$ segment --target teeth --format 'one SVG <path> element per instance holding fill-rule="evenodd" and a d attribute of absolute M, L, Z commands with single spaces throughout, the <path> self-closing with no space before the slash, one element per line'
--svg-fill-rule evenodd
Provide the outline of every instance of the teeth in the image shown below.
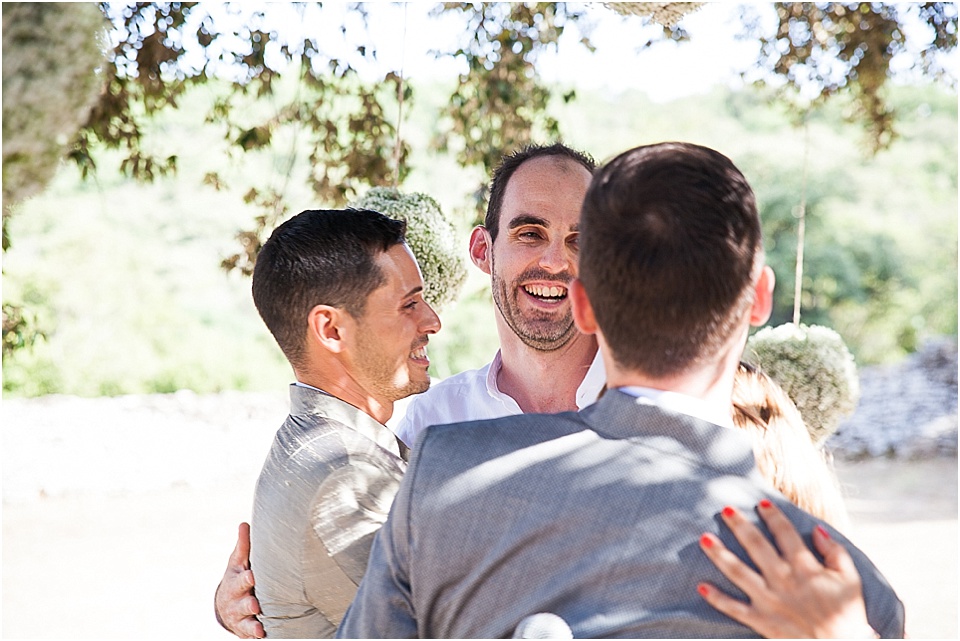
<path fill-rule="evenodd" d="M 549 286 L 531 285 L 524 287 L 525 291 L 534 296 L 542 298 L 562 298 L 566 296 L 566 288 L 558 286 Z"/>
<path fill-rule="evenodd" d="M 427 358 L 427 349 L 425 345 L 411 352 L 411 358 L 416 359 L 423 359 Z"/>

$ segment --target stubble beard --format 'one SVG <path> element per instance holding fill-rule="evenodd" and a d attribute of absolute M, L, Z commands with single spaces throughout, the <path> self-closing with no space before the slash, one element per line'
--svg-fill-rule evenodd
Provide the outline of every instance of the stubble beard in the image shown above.
<path fill-rule="evenodd" d="M 362 347 L 358 347 L 358 353 L 357 363 L 368 383 L 371 392 L 381 399 L 392 402 L 400 400 L 414 394 L 422 393 L 430 388 L 430 379 L 428 375 L 422 380 L 410 378 L 403 385 L 395 382 L 397 372 L 394 361 L 384 358 L 376 346 L 361 343 Z M 423 345 L 422 337 L 411 346 L 410 352 Z"/>
<path fill-rule="evenodd" d="M 556 276 L 544 278 L 544 274 L 529 270 L 523 273 L 508 286 L 504 279 L 499 275 L 491 259 L 492 293 L 494 302 L 511 331 L 520 338 L 525 345 L 540 352 L 552 352 L 564 347 L 577 333 L 569 306 L 561 315 L 548 312 L 535 312 L 539 318 L 528 318 L 520 311 L 519 300 L 522 281 L 536 279 L 553 280 L 567 287 L 569 283 L 569 278 L 557 279 Z"/>

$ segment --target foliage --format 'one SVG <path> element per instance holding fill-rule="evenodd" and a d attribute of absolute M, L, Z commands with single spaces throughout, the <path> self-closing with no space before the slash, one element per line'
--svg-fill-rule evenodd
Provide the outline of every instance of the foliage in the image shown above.
<path fill-rule="evenodd" d="M 100 38 L 105 34 L 107 23 L 93 4 L 5 3 L 3 7 L 3 218 L 2 247 L 5 252 L 9 245 L 8 222 L 11 207 L 29 197 L 39 193 L 50 180 L 99 94 L 102 84 L 94 70 L 103 62 Z"/>
<path fill-rule="evenodd" d="M 816 172 L 811 180 L 806 208 L 806 243 L 803 278 L 802 317 L 813 323 L 830 324 L 830 314 L 841 301 L 849 301 L 858 305 L 875 305 L 881 308 L 889 304 L 892 291 L 910 283 L 907 268 L 897 243 L 888 231 L 848 230 L 840 228 L 825 215 L 828 209 L 853 200 L 857 195 L 850 193 L 849 179 L 840 170 L 823 174 Z M 768 262 L 782 278 L 776 291 L 773 322 L 785 322 L 792 317 L 794 293 L 792 283 L 797 257 L 797 205 L 801 188 L 797 175 L 788 167 L 767 170 L 762 189 L 761 208 Z"/>
<path fill-rule="evenodd" d="M 182 178 L 161 178 L 149 185 L 120 180 L 102 184 L 102 193 L 81 181 L 78 169 L 61 172 L 45 193 L 29 201 L 12 221 L 17 242 L 5 256 L 4 296 L 22 302 L 46 336 L 31 347 L 3 357 L 3 395 L 77 394 L 86 396 L 169 392 L 180 388 L 211 393 L 227 389 L 282 389 L 291 372 L 251 304 L 249 280 L 224 275 L 209 258 L 230 242 L 229 232 L 247 216 L 237 195 L 203 189 Z M 102 161 L 113 173 L 121 160 L 117 155 Z M 186 133 L 170 129 L 187 140 L 201 139 L 194 130 Z M 211 147 L 199 144 L 198 154 Z M 184 157 L 188 169 L 194 160 Z"/>
<path fill-rule="evenodd" d="M 793 280 L 796 263 L 798 205 L 803 188 L 803 156 L 809 154 L 807 186 L 806 237 L 801 318 L 804 322 L 832 327 L 842 334 L 860 363 L 891 362 L 915 350 L 924 338 L 938 333 L 956 333 L 956 306 L 940 303 L 956 299 L 956 217 L 944 213 L 955 207 L 957 157 L 957 142 L 943 131 L 956 120 L 956 104 L 949 94 L 917 88 L 894 88 L 889 98 L 899 111 L 903 139 L 887 152 L 866 156 L 837 139 L 845 100 L 812 111 L 808 119 L 809 137 L 801 130 L 789 134 L 783 119 L 772 121 L 760 95 L 741 91 L 727 106 L 742 122 L 754 128 L 755 150 L 737 159 L 756 189 L 763 224 L 767 260 L 778 276 L 772 324 L 791 321 L 794 299 Z M 884 175 L 897 175 L 896 186 L 883 186 Z M 774 145 L 780 152 L 773 162 L 764 147 Z M 928 269 L 920 265 L 940 263 L 940 269 Z M 935 108 L 943 117 L 932 118 L 929 111 Z M 759 135 L 770 127 L 767 142 Z"/>
<path fill-rule="evenodd" d="M 377 187 L 351 203 L 353 208 L 373 210 L 395 219 L 407 221 L 406 240 L 419 264 L 424 281 L 424 300 L 439 310 L 456 299 L 467 277 L 465 262 L 462 257 L 461 239 L 457 238 L 453 227 L 444 215 L 438 203 L 428 195 L 420 193 L 402 194 L 397 189 Z"/>
<path fill-rule="evenodd" d="M 744 359 L 759 368 L 779 384 L 795 403 L 815 443 L 821 443 L 837 429 L 842 419 L 853 412 L 859 398 L 859 381 L 853 357 L 838 333 L 826 327 L 788 324 L 764 328 L 751 337 L 744 352 Z"/>
<path fill-rule="evenodd" d="M 100 3 L 101 10 L 112 20 L 111 51 L 101 74 L 106 86 L 69 153 L 85 174 L 96 168 L 95 145 L 124 150 L 121 172 L 148 181 L 176 170 L 178 154 L 157 155 L 143 146 L 143 123 L 161 110 L 177 107 L 184 90 L 215 77 L 232 78 L 232 92 L 215 103 L 206 120 L 219 125 L 235 154 L 254 152 L 270 147 L 283 127 L 307 138 L 308 182 L 318 202 L 338 207 L 369 186 L 399 186 L 408 172 L 409 147 L 398 137 L 392 110 L 413 99 L 411 87 L 394 70 L 372 82 L 362 81 L 357 70 L 376 57 L 376 48 L 363 38 L 368 8 L 362 2 L 348 5 L 347 15 L 361 19 L 351 23 L 355 51 L 333 54 L 331 43 L 284 27 L 284 23 L 318 24 L 323 14 L 320 3 L 279 4 L 255 10 L 234 4 L 176 3 Z M 437 54 L 462 60 L 466 67 L 437 120 L 442 123 L 434 143 L 439 150 L 451 149 L 461 166 L 480 166 L 488 176 L 503 152 L 533 141 L 560 137 L 559 123 L 547 111 L 552 91 L 539 80 L 535 66 L 539 53 L 555 47 L 568 25 L 579 24 L 582 44 L 591 49 L 586 4 L 525 2 L 521 3 L 444 3 L 435 13 L 457 14 L 466 26 L 461 47 Z M 860 117 L 870 124 L 876 146 L 890 144 L 892 116 L 882 95 L 892 56 L 908 48 L 920 49 L 919 71 L 936 78 L 944 75 L 936 53 L 956 48 L 957 11 L 950 3 L 928 3 L 905 8 L 875 3 L 786 3 L 776 5 L 779 25 L 775 36 L 764 35 L 755 19 L 746 33 L 762 43 L 760 66 L 793 88 L 815 86 L 822 101 L 849 86 Z M 258 243 L 287 213 L 285 188 L 298 157 L 292 152 L 283 185 L 252 184 L 247 201 L 263 207 L 252 228 L 239 233 L 240 251 L 223 265 L 247 273 Z M 688 36 L 677 21 L 701 3 L 605 3 L 606 8 L 663 25 L 664 38 L 681 41 Z M 250 108 L 250 100 L 274 99 L 279 78 L 294 74 L 298 90 L 266 115 Z M 907 15 L 919 18 L 932 32 L 919 45 L 908 39 L 903 24 Z M 223 186 L 223 179 L 213 171 L 205 171 L 206 184 Z M 475 194 L 478 210 L 483 208 L 484 186 Z M 50 49 L 57 60 L 71 57 Z M 570 101 L 576 95 L 568 90 L 562 99 Z"/>
<path fill-rule="evenodd" d="M 3 358 L 8 358 L 17 350 L 33 346 L 39 340 L 45 338 L 46 334 L 38 328 L 35 319 L 24 316 L 32 313 L 28 310 L 24 310 L 21 306 L 4 302 L 2 308 L 2 350 Z"/>
<path fill-rule="evenodd" d="M 289 368 L 250 302 L 249 282 L 238 273 L 224 274 L 213 258 L 234 251 L 231 233 L 261 211 L 243 202 L 244 188 L 284 162 L 284 155 L 255 154 L 244 158 L 220 192 L 197 184 L 213 157 L 225 164 L 226 141 L 190 115 L 201 112 L 220 93 L 217 86 L 198 87 L 181 96 L 181 109 L 159 113 L 143 140 L 182 149 L 179 175 L 139 185 L 116 172 L 123 155 L 117 152 L 100 155 L 102 179 L 97 186 L 80 180 L 78 169 L 66 165 L 44 193 L 30 200 L 13 220 L 14 246 L 4 257 L 4 295 L 34 313 L 47 338 L 3 360 L 4 395 L 145 393 L 183 388 L 197 391 L 281 389 L 289 380 Z M 889 150 L 864 158 L 856 129 L 843 123 L 839 104 L 819 110 L 811 122 L 810 227 L 826 250 L 808 255 L 806 274 L 821 274 L 819 263 L 846 255 L 859 238 L 879 233 L 893 240 L 901 276 L 889 282 L 889 297 L 881 304 L 866 296 L 839 302 L 820 316 L 804 307 L 802 322 L 830 326 L 841 334 L 860 365 L 898 360 L 916 342 L 957 331 L 957 96 L 938 87 L 895 87 L 890 99 L 901 115 L 902 134 Z M 594 93 L 564 104 L 556 90 L 553 115 L 562 123 L 590 122 L 571 143 L 601 157 L 621 149 L 626 138 L 638 144 L 670 138 L 692 140 L 723 150 L 744 172 L 755 189 L 765 222 L 776 213 L 784 218 L 776 246 L 768 239 L 768 254 L 784 253 L 777 266 L 782 323 L 790 318 L 795 232 L 791 211 L 798 199 L 804 136 L 766 92 L 750 88 L 733 94 L 726 90 L 656 105 L 638 93 L 615 96 Z M 489 362 L 498 345 L 488 277 L 470 266 L 468 280 L 456 304 L 442 312 L 443 329 L 430 341 L 431 376 L 443 377 Z M 466 202 L 480 172 L 459 167 L 450 154 L 431 153 L 424 145 L 415 145 L 405 190 L 431 194 L 448 214 Z M 444 103 L 448 88 L 440 83 L 422 88 L 416 108 L 409 110 L 410 130 L 426 140 L 437 105 Z M 309 201 L 309 187 L 297 179 L 291 182 L 290 201 Z M 457 242 L 465 252 L 469 230 L 458 216 Z"/>
<path fill-rule="evenodd" d="M 402 184 L 409 148 L 397 138 L 391 106 L 412 100 L 412 88 L 394 71 L 373 82 L 361 82 L 357 69 L 376 57 L 376 48 L 367 40 L 349 55 L 333 54 L 329 43 L 281 26 L 291 21 L 316 24 L 324 10 L 318 2 L 270 6 L 269 10 L 246 8 L 238 4 L 172 3 L 101 3 L 101 9 L 112 21 L 111 50 L 102 74 L 106 85 L 69 154 L 86 174 L 96 167 L 94 144 L 125 150 L 122 172 L 147 181 L 176 170 L 177 155 L 156 156 L 142 146 L 143 122 L 165 108 L 176 107 L 185 89 L 215 77 L 231 77 L 233 91 L 213 106 L 207 120 L 220 125 L 237 154 L 269 147 L 281 127 L 295 127 L 309 138 L 310 184 L 318 201 L 340 206 L 366 187 Z M 919 50 L 918 71 L 936 79 L 945 76 L 936 53 L 956 48 L 957 12 L 952 3 L 924 3 L 904 7 L 877 3 L 782 3 L 776 5 L 778 28 L 773 36 L 761 32 L 759 19 L 752 20 L 745 34 L 762 43 L 759 65 L 790 88 L 815 88 L 818 100 L 825 100 L 847 86 L 853 93 L 858 116 L 869 124 L 877 147 L 890 144 L 893 117 L 882 94 L 893 57 L 903 50 Z M 444 3 L 436 12 L 459 15 L 466 26 L 461 47 L 439 54 L 463 60 L 466 67 L 440 116 L 444 124 L 435 142 L 439 149 L 451 149 L 460 164 L 482 166 L 487 176 L 504 151 L 538 139 L 560 137 L 559 124 L 547 113 L 551 90 L 539 81 L 534 64 L 540 53 L 555 46 L 569 24 L 577 23 L 586 35 L 586 4 L 525 2 L 521 3 Z M 677 21 L 701 3 L 605 3 L 607 8 L 663 25 L 664 37 L 680 41 L 687 35 Z M 239 238 L 260 237 L 284 216 L 274 196 L 285 197 L 283 189 L 254 184 L 250 201 L 264 205 L 264 219 Z M 295 72 L 299 91 L 268 115 L 251 118 L 246 98 L 270 99 L 280 76 Z M 903 23 L 913 16 L 929 27 L 929 33 L 909 38 Z M 349 4 L 348 15 L 360 17 L 360 31 L 366 28 L 367 7 L 362 3 Z M 51 47 L 49 52 L 59 60 L 71 57 Z M 218 184 L 217 175 L 205 171 L 209 184 Z M 580 41 L 592 50 L 588 34 Z M 236 265 L 244 270 L 241 254 Z"/>
<path fill-rule="evenodd" d="M 392 71 L 372 84 L 361 81 L 356 65 L 374 55 L 374 49 L 360 46 L 356 51 L 359 61 L 345 61 L 323 52 L 317 37 L 284 38 L 276 28 L 267 28 L 265 12 L 227 5 L 220 8 L 234 14 L 231 20 L 214 20 L 215 7 L 196 3 L 144 3 L 124 6 L 119 11 L 106 2 L 102 10 L 113 18 L 115 42 L 107 72 L 110 89 L 84 128 L 73 155 L 83 168 L 95 167 L 90 145 L 94 142 L 125 150 L 129 157 L 120 167 L 132 177 L 149 180 L 175 167 L 175 155 L 159 160 L 142 149 L 144 119 L 167 107 L 175 107 L 185 89 L 219 75 L 233 76 L 232 92 L 214 102 L 205 119 L 221 126 L 233 152 L 241 154 L 268 148 L 280 127 L 293 127 L 308 139 L 309 185 L 321 201 L 341 204 L 362 186 L 379 185 L 403 178 L 406 145 L 394 156 L 394 130 L 383 102 L 399 96 L 411 100 L 412 93 Z M 293 70 L 297 79 L 297 91 L 265 117 L 249 109 L 249 98 L 263 100 L 278 96 L 275 89 L 282 71 Z M 305 20 L 309 12 L 319 10 L 319 6 L 302 4 L 286 7 L 288 19 Z M 274 193 L 263 200 L 269 229 L 280 217 Z M 206 183 L 223 186 L 216 173 L 206 173 Z M 367 13 L 358 4 L 354 13 L 364 19 Z M 260 202 L 256 194 L 249 201 Z"/>
<path fill-rule="evenodd" d="M 800 190 L 799 169 L 787 159 L 758 153 L 761 149 L 785 149 L 784 138 L 793 137 L 777 108 L 766 105 L 769 94 L 742 91 L 706 108 L 701 100 L 672 105 L 668 115 L 658 115 L 648 101 L 628 108 L 608 102 L 584 115 L 573 111 L 577 104 L 606 96 L 575 96 L 569 87 L 546 87 L 535 73 L 539 53 L 557 46 L 561 34 L 575 23 L 589 49 L 589 6 L 570 3 L 447 3 L 438 11 L 464 20 L 463 45 L 437 55 L 460 59 L 466 68 L 454 87 L 433 88 L 450 98 L 436 102 L 408 139 L 433 134 L 438 154 L 428 153 L 426 140 L 416 150 L 397 135 L 400 107 L 408 121 L 417 107 L 411 85 L 395 71 L 371 80 L 359 72 L 377 53 L 363 33 L 368 4 L 351 5 L 342 29 L 363 45 L 334 53 L 329 39 L 288 31 L 285 24 L 321 24 L 319 3 L 271 4 L 258 10 L 239 3 L 100 3 L 101 11 L 112 20 L 109 59 L 100 72 L 105 87 L 69 154 L 86 177 L 103 163 L 119 181 L 124 175 L 168 185 L 176 169 L 188 180 L 202 180 L 247 217 L 223 232 L 225 238 L 239 229 L 240 246 L 218 251 L 226 269 L 248 274 L 262 239 L 288 214 L 295 194 L 322 206 L 340 206 L 373 186 L 399 186 L 438 197 L 458 189 L 450 175 L 473 185 L 487 176 L 502 151 L 536 139 L 561 135 L 601 157 L 634 143 L 672 138 L 696 140 L 738 152 L 765 209 L 763 215 L 781 226 L 769 251 L 784 284 L 792 272 L 793 208 Z M 908 176 L 900 169 L 905 160 L 877 153 L 870 161 L 848 151 L 834 159 L 835 146 L 847 149 L 835 124 L 836 113 L 853 114 L 879 96 L 886 109 L 897 102 L 887 80 L 892 56 L 904 48 L 921 52 L 918 74 L 939 77 L 938 54 L 956 47 L 956 9 L 945 3 L 903 6 L 804 3 L 778 6 L 781 38 L 767 36 L 762 67 L 785 83 L 785 96 L 813 86 L 818 109 L 804 112 L 821 144 L 811 177 L 809 246 L 804 317 L 840 328 L 859 358 L 878 362 L 910 350 L 925 333 L 956 332 L 956 308 L 942 302 L 956 295 L 956 217 L 934 224 L 904 226 L 908 214 L 954 206 L 956 190 L 956 136 L 943 133 L 956 123 L 956 97 L 951 95 L 953 116 L 944 126 L 942 108 L 925 95 L 895 114 L 904 136 L 923 136 L 931 155 L 912 142 L 909 160 L 928 163 Z M 173 113 L 193 136 L 148 136 L 153 124 Z M 218 93 L 217 101 L 193 109 L 181 108 L 201 85 Z M 911 12 L 931 28 L 913 41 L 903 26 Z M 661 19 L 663 38 L 678 41 L 687 37 L 681 22 L 667 27 Z M 218 131 L 224 144 L 215 148 L 199 133 L 205 124 Z M 259 167 L 236 178 L 220 172 L 226 157 L 236 168 Z M 68 66 L 48 32 L 48 53 L 66 73 Z M 4 46 L 11 26 L 12 4 L 4 6 Z M 191 202 L 183 205 L 201 222 L 208 213 Z M 7 54 L 3 88 L 18 56 Z M 418 162 L 432 168 L 412 185 Z M 778 308 L 785 309 L 790 288 L 781 286 Z M 903 182 L 900 192 L 886 189 L 892 175 Z M 725 114 L 704 128 L 703 113 Z M 678 3 L 642 3 L 630 11 Z M 45 109 L 60 108 L 59 100 L 46 100 Z M 783 167 L 781 175 L 763 174 L 770 167 Z M 876 44 L 890 36 L 883 56 Z M 482 190 L 470 193 L 480 207 Z M 589 128 L 560 124 L 590 122 Z M 457 204 L 470 196 L 456 192 Z M 940 268 L 927 267 L 929 255 Z M 657 14 L 640 19 L 656 23 Z M 760 192 L 778 192 L 772 200 Z"/>
<path fill-rule="evenodd" d="M 240 19 L 232 21 L 237 27 L 225 30 L 205 5 L 190 3 L 145 3 L 117 8 L 104 2 L 103 10 L 113 18 L 115 43 L 106 72 L 109 87 L 80 136 L 71 157 L 87 172 L 95 167 L 93 142 L 124 149 L 127 157 L 120 169 L 138 179 L 151 180 L 176 168 L 176 154 L 161 158 L 146 152 L 142 143 L 143 120 L 164 108 L 175 106 L 186 87 L 203 83 L 216 74 L 234 74 L 233 92 L 214 104 L 206 120 L 220 125 L 236 154 L 268 149 L 281 128 L 292 128 L 308 137 L 309 184 L 317 202 L 339 207 L 367 187 L 401 184 L 407 173 L 409 146 L 396 135 L 392 105 L 410 104 L 413 89 L 395 71 L 374 82 L 361 82 L 357 68 L 376 55 L 374 46 L 358 45 L 355 58 L 343 59 L 324 52 L 316 37 L 291 38 L 268 26 L 266 12 L 229 8 Z M 466 60 L 469 69 L 455 89 L 444 115 L 449 127 L 435 140 L 438 148 L 458 147 L 457 160 L 463 164 L 479 163 L 488 174 L 505 149 L 516 148 L 540 134 L 555 138 L 559 132 L 555 121 L 544 115 L 550 92 L 538 82 L 533 65 L 538 50 L 555 45 L 565 23 L 580 16 L 562 3 L 447 4 L 439 11 L 458 11 L 465 16 L 471 44 L 449 54 Z M 249 273 L 264 238 L 288 213 L 285 188 L 260 184 L 249 188 L 246 202 L 262 207 L 252 227 L 236 234 L 241 250 L 223 261 L 223 267 Z M 292 67 L 298 75 L 296 95 L 265 116 L 251 118 L 250 99 L 275 98 L 278 78 Z M 298 21 L 316 20 L 319 4 L 297 4 Z M 205 183 L 222 189 L 226 181 L 216 171 L 205 172 Z M 356 15 L 367 16 L 359 2 L 350 9 Z M 296 158 L 292 153 L 288 179 Z"/>
<path fill-rule="evenodd" d="M 487 177 L 499 163 L 504 151 L 514 149 L 534 140 L 557 138 L 560 134 L 558 122 L 545 112 L 552 92 L 541 83 L 536 73 L 535 63 L 538 53 L 549 47 L 556 47 L 567 23 L 580 19 L 583 13 L 569 8 L 567 3 L 445 3 L 441 11 L 458 13 L 466 24 L 465 45 L 450 54 L 465 61 L 467 72 L 460 74 L 456 88 L 442 114 L 446 127 L 438 136 L 435 145 L 441 151 L 454 150 L 457 161 L 463 166 L 480 165 Z M 479 207 L 483 203 L 484 184 L 477 198 Z M 564 94 L 564 100 L 573 99 L 574 93 Z M 583 44 L 592 47 L 588 39 Z"/>
<path fill-rule="evenodd" d="M 916 70 L 929 77 L 955 82 L 945 71 L 938 54 L 957 47 L 957 9 L 955 3 L 912 3 L 911 4 L 865 3 L 775 3 L 778 22 L 776 32 L 773 36 L 760 35 L 760 67 L 779 81 L 785 81 L 785 91 L 807 92 L 815 103 L 821 103 L 846 88 L 853 100 L 850 119 L 864 123 L 868 133 L 868 141 L 874 151 L 888 147 L 895 134 L 895 115 L 885 96 L 884 87 L 891 73 L 891 61 L 900 52 L 917 51 Z M 914 17 L 926 28 L 925 32 L 909 29 L 905 23 Z M 757 23 L 748 31 L 749 37 L 757 37 Z"/>

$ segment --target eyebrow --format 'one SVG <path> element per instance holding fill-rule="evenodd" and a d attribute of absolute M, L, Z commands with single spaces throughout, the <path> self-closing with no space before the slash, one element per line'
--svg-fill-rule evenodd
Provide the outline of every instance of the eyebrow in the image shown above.
<path fill-rule="evenodd" d="M 425 287 L 421 286 L 416 286 L 418 287 L 415 287 L 405 294 L 402 298 L 406 299 L 407 298 L 423 291 Z"/>
<path fill-rule="evenodd" d="M 543 218 L 531 215 L 521 215 L 514 218 L 509 222 L 508 229 L 514 229 L 521 226 L 528 225 L 538 225 L 547 228 L 551 227 L 549 221 Z"/>
<path fill-rule="evenodd" d="M 511 230 L 526 225 L 537 225 L 546 228 L 550 228 L 550 223 L 548 220 L 541 217 L 530 215 L 521 215 L 514 218 L 509 222 L 508 227 Z M 570 227 L 570 231 L 579 232 L 579 222 Z"/>

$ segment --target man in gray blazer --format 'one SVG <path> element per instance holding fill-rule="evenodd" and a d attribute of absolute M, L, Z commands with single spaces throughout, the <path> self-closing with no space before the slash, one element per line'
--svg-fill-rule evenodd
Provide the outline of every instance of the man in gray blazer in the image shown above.
<path fill-rule="evenodd" d="M 847 547 L 861 576 L 868 623 L 883 637 L 903 635 L 903 606 L 871 561 L 833 529 L 774 494 L 755 468 L 750 441 L 730 425 L 732 383 L 750 326 L 765 323 L 772 309 L 773 273 L 764 265 L 760 226 L 753 194 L 743 175 L 721 153 L 691 144 L 666 143 L 629 150 L 596 172 L 587 193 L 580 223 L 580 272 L 569 288 L 574 320 L 582 332 L 596 335 L 607 373 L 609 391 L 594 405 L 576 413 L 515 416 L 485 421 L 428 427 L 418 442 L 387 521 L 374 540 L 366 574 L 337 634 L 345 638 L 439 637 L 508 637 L 524 617 L 540 611 L 562 616 L 576 637 L 748 637 L 755 633 L 712 609 L 696 592 L 705 580 L 731 594 L 741 594 L 703 555 L 696 543 L 702 532 L 747 559 L 734 537 L 719 525 L 718 504 L 745 514 L 767 496 L 807 538 L 818 527 Z"/>

